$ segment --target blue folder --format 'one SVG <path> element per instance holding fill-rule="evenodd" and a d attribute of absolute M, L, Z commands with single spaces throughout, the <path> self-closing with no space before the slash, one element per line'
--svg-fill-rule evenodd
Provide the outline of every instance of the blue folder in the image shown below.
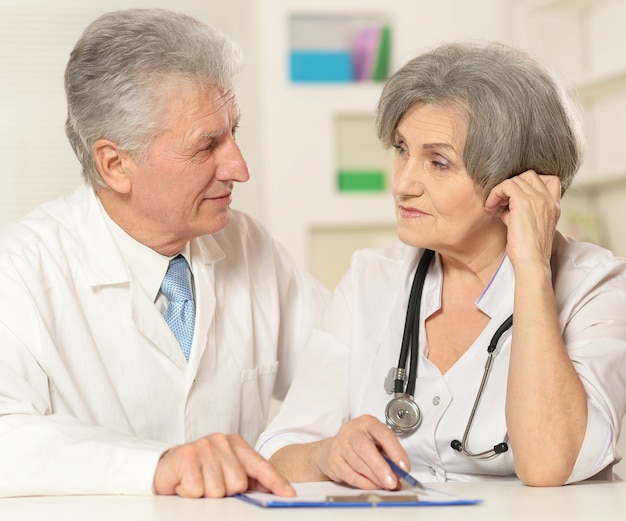
<path fill-rule="evenodd" d="M 334 483 L 298 483 L 293 485 L 297 492 L 297 497 L 280 497 L 271 494 L 251 491 L 233 496 L 236 498 L 257 506 L 267 508 L 300 508 L 304 507 L 323 508 L 370 508 L 434 506 L 469 505 L 474 505 L 482 503 L 482 499 L 468 498 L 463 498 L 428 487 L 424 490 L 406 488 L 400 491 L 365 491 Z"/>

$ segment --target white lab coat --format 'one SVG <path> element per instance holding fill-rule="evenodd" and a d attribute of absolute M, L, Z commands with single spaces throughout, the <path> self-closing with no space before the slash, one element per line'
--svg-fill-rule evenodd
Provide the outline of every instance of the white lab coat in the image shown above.
<path fill-rule="evenodd" d="M 151 493 L 154 472 L 159 457 L 166 448 L 215 432 L 240 433 L 252 445 L 265 425 L 272 395 L 282 399 L 292 379 L 296 360 L 328 298 L 326 289 L 296 268 L 282 249 L 256 221 L 234 210 L 228 227 L 213 235 L 194 239 L 190 245 L 196 296 L 196 330 L 189 364 L 153 300 L 134 277 L 111 234 L 103 211 L 92 190 L 82 186 L 70 196 L 44 205 L 0 235 L 0 495 L 75 493 Z"/>
<path fill-rule="evenodd" d="M 383 422 L 386 405 L 391 397 L 384 390 L 384 381 L 390 369 L 397 366 L 412 279 L 422 251 L 399 243 L 380 250 L 365 250 L 354 253 L 350 269 L 336 289 L 319 330 L 315 331 L 304 355 L 295 380 L 279 413 L 260 438 L 257 446 L 266 458 L 287 444 L 313 441 L 334 435 L 345 420 L 365 414 L 373 415 Z M 552 264 L 554 285 L 563 337 L 570 355 L 587 391 L 589 415 L 587 433 L 578 459 L 569 481 L 587 479 L 612 463 L 616 457 L 615 446 L 626 404 L 626 262 L 595 246 L 576 242 L 556 233 Z M 478 390 L 487 358 L 487 347 L 496 330 L 513 311 L 514 271 L 507 257 L 475 305 L 491 318 L 489 324 L 461 358 L 443 375 L 428 359 L 424 320 L 439 309 L 442 280 L 441 264 L 437 255 L 425 280 L 420 317 L 420 348 L 415 399 L 422 413 L 422 422 L 415 433 L 400 439 L 410 457 L 413 476 L 424 481 L 499 479 L 515 476 L 511 450 L 489 461 L 475 461 L 452 449 L 450 441 L 462 438 Z M 497 355 L 469 436 L 469 449 L 474 452 L 486 450 L 506 440 L 505 403 L 510 344 L 510 334 Z"/>

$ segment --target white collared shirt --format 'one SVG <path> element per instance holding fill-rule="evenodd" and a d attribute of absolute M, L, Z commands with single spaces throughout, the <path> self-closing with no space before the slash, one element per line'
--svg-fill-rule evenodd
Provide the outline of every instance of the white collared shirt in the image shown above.
<path fill-rule="evenodd" d="M 353 255 L 351 267 L 338 286 L 324 315 L 322 327 L 314 332 L 293 385 L 279 413 L 256 445 L 266 458 L 287 444 L 314 441 L 335 435 L 343 422 L 368 413 L 385 422 L 384 410 L 391 397 L 384 391 L 384 381 L 390 369 L 397 367 L 412 278 L 422 251 L 399 243 L 380 250 L 362 250 Z M 589 395 L 589 419 L 586 437 L 570 481 L 587 479 L 614 461 L 616 439 L 626 407 L 626 379 L 611 367 L 626 367 L 626 262 L 595 246 L 575 242 L 557 233 L 553 254 L 553 278 L 564 342 Z M 442 270 L 437 255 L 425 280 L 420 315 L 420 346 L 415 399 L 423 415 L 418 431 L 400 439 L 410 457 L 412 474 L 425 481 L 464 480 L 515 477 L 511 450 L 491 461 L 476 461 L 450 448 L 452 440 L 461 440 L 483 375 L 489 342 L 497 329 L 513 311 L 514 271 L 506 256 L 490 283 L 475 305 L 492 318 L 482 333 L 454 365 L 444 375 L 428 360 L 424 321 L 441 307 Z M 510 346 L 509 335 L 497 355 L 469 436 L 469 449 L 474 452 L 486 450 L 505 440 L 507 432 L 504 413 Z"/>
<path fill-rule="evenodd" d="M 169 299 L 159 290 L 169 265 L 170 260 L 180 254 L 184 256 L 190 269 L 193 282 L 193 262 L 190 243 L 186 243 L 182 250 L 170 257 L 165 256 L 138 242 L 130 236 L 112 220 L 100 204 L 102 214 L 110 233 L 123 256 L 133 277 L 148 295 L 154 295 L 154 300 L 161 314 L 165 313 L 169 304 Z M 195 298 L 196 289 L 192 283 L 192 290 Z M 209 298 L 209 292 L 206 292 L 206 297 Z"/>

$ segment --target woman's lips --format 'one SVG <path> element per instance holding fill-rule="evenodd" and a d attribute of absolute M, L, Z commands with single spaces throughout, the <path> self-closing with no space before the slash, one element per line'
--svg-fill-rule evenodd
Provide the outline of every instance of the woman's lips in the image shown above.
<path fill-rule="evenodd" d="M 424 217 L 428 215 L 428 214 L 416 208 L 409 207 L 403 206 L 399 206 L 399 215 L 403 218 L 412 219 Z"/>

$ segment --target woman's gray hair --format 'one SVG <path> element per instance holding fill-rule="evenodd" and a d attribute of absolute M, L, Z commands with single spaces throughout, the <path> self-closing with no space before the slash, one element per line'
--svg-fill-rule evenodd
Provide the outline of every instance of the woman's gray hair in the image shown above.
<path fill-rule="evenodd" d="M 411 60 L 392 75 L 385 85 L 378 103 L 376 125 L 378 137 L 385 147 L 393 145 L 397 126 L 406 111 L 417 103 L 461 108 L 467 116 L 468 128 L 463 157 L 465 167 L 485 197 L 494 186 L 506 179 L 530 169 L 538 173 L 559 176 L 563 194 L 569 186 L 581 163 L 584 146 L 584 140 L 578 117 L 562 86 L 546 67 L 522 51 L 497 43 L 479 43 L 474 42 L 442 45 Z"/>
<path fill-rule="evenodd" d="M 231 89 L 233 77 L 241 65 L 241 51 L 237 44 L 218 31 L 189 16 L 162 9 L 129 9 L 108 13 L 95 20 L 85 30 L 72 51 L 65 72 L 65 86 L 68 108 L 66 132 L 72 147 L 81 164 L 84 178 L 94 187 L 106 187 L 94 160 L 93 148 L 96 141 L 103 138 L 111 140 L 137 160 L 143 158 L 160 129 L 164 106 L 163 96 L 168 86 L 181 82 L 189 82 L 201 89 L 213 86 L 223 89 Z"/>

